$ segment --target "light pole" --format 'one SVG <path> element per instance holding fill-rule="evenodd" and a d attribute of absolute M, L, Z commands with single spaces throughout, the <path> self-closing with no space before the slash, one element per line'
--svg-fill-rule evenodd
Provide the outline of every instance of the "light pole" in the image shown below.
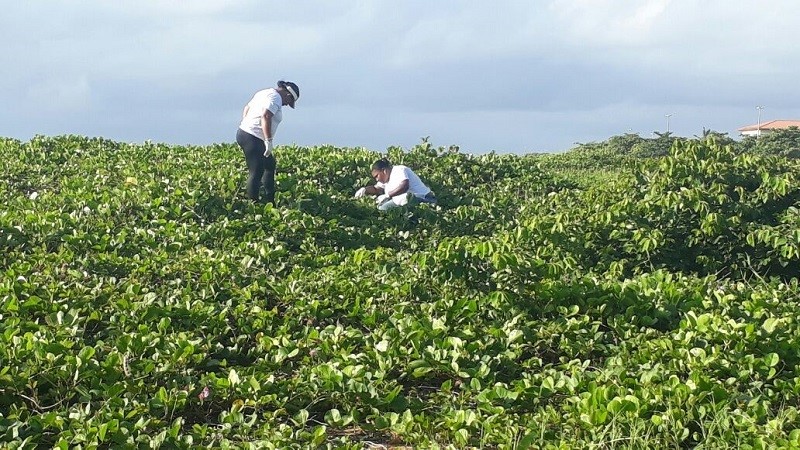
<path fill-rule="evenodd" d="M 758 139 L 761 135 L 761 112 L 764 108 L 764 106 L 756 106 L 756 108 L 758 112 L 757 133 L 757 137 Z"/>
<path fill-rule="evenodd" d="M 674 114 L 667 114 L 665 115 L 666 119 L 666 132 L 669 133 L 670 131 L 670 117 Z"/>

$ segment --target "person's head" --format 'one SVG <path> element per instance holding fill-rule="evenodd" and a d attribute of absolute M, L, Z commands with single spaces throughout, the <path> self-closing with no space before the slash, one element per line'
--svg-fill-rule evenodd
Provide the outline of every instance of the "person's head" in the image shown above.
<path fill-rule="evenodd" d="M 295 108 L 295 103 L 299 97 L 300 93 L 299 88 L 295 83 L 281 80 L 277 82 L 277 91 L 281 96 L 283 105 L 288 105 L 293 108 Z"/>
<path fill-rule="evenodd" d="M 371 174 L 373 178 L 377 181 L 382 183 L 386 183 L 389 179 L 390 174 L 392 169 L 392 165 L 387 159 L 383 158 L 383 159 L 378 160 L 372 165 Z"/>

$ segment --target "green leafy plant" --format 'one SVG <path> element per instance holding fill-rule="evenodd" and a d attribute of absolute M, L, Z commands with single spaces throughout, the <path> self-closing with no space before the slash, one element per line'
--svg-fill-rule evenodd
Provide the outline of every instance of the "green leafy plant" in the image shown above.
<path fill-rule="evenodd" d="M 626 135 L 557 155 L 472 155 L 424 141 L 410 150 L 392 147 L 383 154 L 361 148 L 279 146 L 278 206 L 252 204 L 243 196 L 244 163 L 236 145 L 176 146 L 155 143 L 129 144 L 79 136 L 37 136 L 29 141 L 0 139 L 0 155 L 6 163 L 0 185 L 0 442 L 7 448 L 296 448 L 418 447 L 423 448 L 552 448 L 799 447 L 798 405 L 799 199 L 796 160 L 774 153 L 764 155 L 708 140 L 685 140 L 663 135 L 654 141 Z M 353 189 L 369 181 L 368 165 L 383 155 L 414 168 L 436 191 L 440 204 L 379 213 L 370 201 L 352 199 Z M 649 147 L 669 141 L 669 152 Z"/>

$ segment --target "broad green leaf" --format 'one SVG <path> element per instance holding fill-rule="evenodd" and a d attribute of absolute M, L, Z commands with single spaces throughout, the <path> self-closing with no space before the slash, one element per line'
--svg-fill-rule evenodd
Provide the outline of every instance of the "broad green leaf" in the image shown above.
<path fill-rule="evenodd" d="M 780 320 L 773 317 L 770 317 L 763 322 L 762 328 L 770 334 L 774 332 Z"/>
<path fill-rule="evenodd" d="M 778 354 L 776 353 L 768 353 L 764 358 L 764 360 L 768 367 L 774 367 L 780 362 L 780 358 Z"/>

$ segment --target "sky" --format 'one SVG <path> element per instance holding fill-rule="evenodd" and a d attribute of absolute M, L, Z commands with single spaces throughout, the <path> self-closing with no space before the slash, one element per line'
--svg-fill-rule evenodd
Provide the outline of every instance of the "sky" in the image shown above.
<path fill-rule="evenodd" d="M 800 119 L 800 91 L 797 87 L 800 48 L 795 39 L 800 25 L 800 3 L 796 0 L 751 1 L 737 0 L 486 0 L 327 1 L 211 0 L 173 1 L 124 0 L 3 0 L 0 19 L 0 135 L 26 141 L 35 135 L 75 134 L 133 143 L 149 141 L 181 145 L 233 143 L 243 107 L 256 91 L 275 86 L 278 80 L 296 81 L 301 90 L 296 110 L 285 106 L 274 144 L 329 145 L 384 151 L 389 146 L 411 148 L 425 138 L 435 146 L 459 145 L 461 151 L 476 154 L 557 152 L 629 132 L 652 138 L 655 131 L 690 137 L 709 129 L 740 138 L 736 128 L 776 119 Z"/>

